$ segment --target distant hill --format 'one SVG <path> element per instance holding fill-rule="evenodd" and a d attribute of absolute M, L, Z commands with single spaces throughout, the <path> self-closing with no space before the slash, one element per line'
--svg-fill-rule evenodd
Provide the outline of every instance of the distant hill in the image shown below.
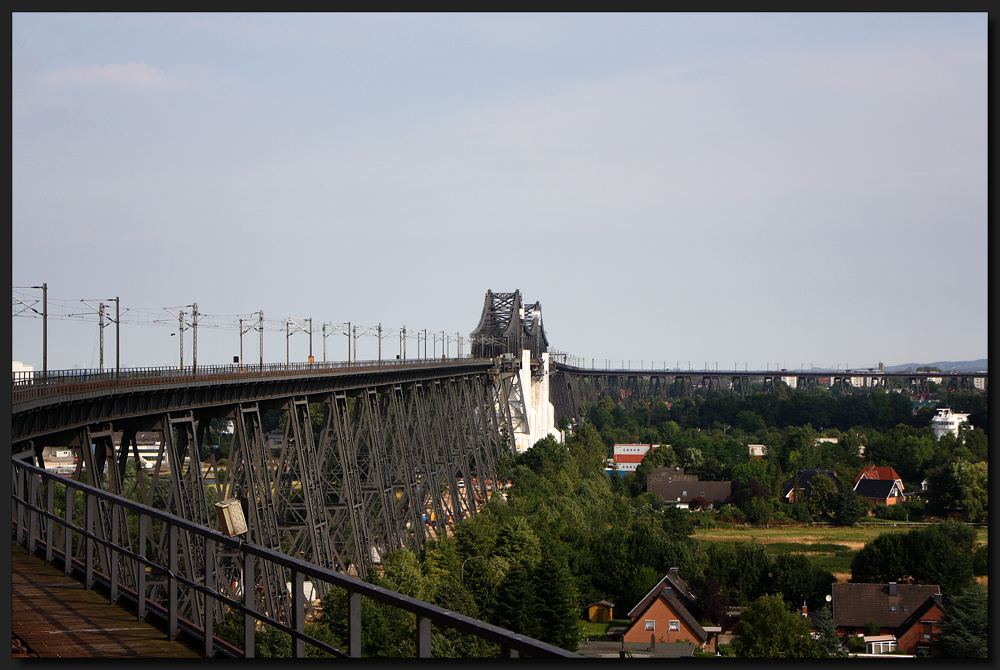
<path fill-rule="evenodd" d="M 988 358 L 966 361 L 940 361 L 929 363 L 911 363 L 884 367 L 885 372 L 905 372 L 909 370 L 915 371 L 919 367 L 936 367 L 945 372 L 975 372 L 988 371 Z M 872 369 L 877 371 L 878 367 L 877 363 L 870 365 L 852 366 L 852 370 L 860 371 Z M 835 369 L 814 367 L 798 371 L 819 372 L 834 372 Z M 836 372 L 843 372 L 843 368 L 838 368 Z"/>
<path fill-rule="evenodd" d="M 970 361 L 940 361 L 928 363 L 911 363 L 902 365 L 888 366 L 884 368 L 886 372 L 904 372 L 908 370 L 916 370 L 916 368 L 929 366 L 938 368 L 945 372 L 967 372 L 988 371 L 988 359 L 984 358 Z"/>

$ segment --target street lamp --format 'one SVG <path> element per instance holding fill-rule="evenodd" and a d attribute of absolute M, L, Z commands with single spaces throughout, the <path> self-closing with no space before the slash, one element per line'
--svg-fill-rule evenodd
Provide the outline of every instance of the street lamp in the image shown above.
<path fill-rule="evenodd" d="M 460 583 L 464 582 L 464 568 L 465 564 L 469 561 L 477 558 L 481 559 L 485 558 L 482 556 L 475 556 L 465 559 L 462 564 L 460 571 Z"/>

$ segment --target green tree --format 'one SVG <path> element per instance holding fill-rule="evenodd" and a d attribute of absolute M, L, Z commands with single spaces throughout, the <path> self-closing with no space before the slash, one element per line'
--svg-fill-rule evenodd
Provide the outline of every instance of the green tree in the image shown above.
<path fill-rule="evenodd" d="M 895 533 L 883 533 L 868 543 L 852 560 L 852 582 L 885 583 L 892 581 L 903 583 L 937 584 L 946 596 L 956 593 L 973 583 L 973 558 L 975 554 L 976 536 L 974 529 L 960 522 L 945 521 L 925 528 L 911 530 L 905 534 Z"/>
<path fill-rule="evenodd" d="M 737 656 L 745 658 L 775 658 L 781 656 L 788 658 L 818 658 L 826 655 L 823 648 L 812 640 L 810 627 L 808 620 L 788 610 L 781 594 L 761 596 L 744 609 L 741 615 L 740 633 L 734 640 L 733 645 Z"/>
<path fill-rule="evenodd" d="M 818 636 L 817 643 L 823 650 L 828 658 L 843 658 L 847 657 L 847 652 L 837 631 L 833 618 L 832 612 L 828 606 L 824 606 L 818 613 L 815 619 L 815 625 Z"/>
<path fill-rule="evenodd" d="M 810 481 L 806 502 L 813 516 L 823 516 L 833 514 L 836 509 L 839 492 L 834 481 L 828 476 L 824 474 L 816 474 Z"/>
<path fill-rule="evenodd" d="M 803 554 L 780 554 L 774 557 L 771 570 L 770 589 L 772 593 L 780 593 L 791 603 L 805 602 L 810 609 L 817 609 L 824 604 L 826 595 L 830 592 L 831 584 L 837 581 L 833 574 L 815 565 L 813 561 Z"/>
<path fill-rule="evenodd" d="M 836 499 L 834 514 L 834 522 L 840 526 L 853 526 L 864 515 L 864 509 L 861 501 L 852 488 L 845 486 Z"/>
<path fill-rule="evenodd" d="M 254 631 L 254 657 L 259 658 L 292 658 L 291 638 L 289 634 L 268 626 L 262 626 Z M 241 649 L 244 643 L 243 615 L 235 610 L 228 610 L 222 623 L 217 626 L 215 633 L 218 637 Z M 346 645 L 324 625 L 307 622 L 304 627 L 304 633 L 335 648 L 343 649 Z M 333 656 L 306 642 L 305 653 L 307 658 L 328 658 Z"/>
<path fill-rule="evenodd" d="M 515 563 L 508 572 L 506 577 L 500 587 L 491 622 L 514 632 L 534 637 L 540 633 L 544 624 L 538 617 L 537 593 L 534 587 L 530 566 L 519 563 Z"/>
<path fill-rule="evenodd" d="M 580 639 L 579 614 L 581 605 L 572 575 L 565 562 L 552 556 L 552 552 L 548 552 L 533 572 L 532 579 L 534 585 L 536 610 L 535 619 L 542 624 L 537 632 L 538 639 L 571 651 L 576 651 Z"/>
<path fill-rule="evenodd" d="M 957 483 L 959 495 L 958 506 L 962 509 L 963 519 L 968 522 L 986 521 L 988 512 L 988 465 L 984 462 L 973 463 L 959 459 L 953 463 L 951 469 L 952 475 Z"/>
<path fill-rule="evenodd" d="M 416 615 L 363 597 L 362 602 L 362 655 L 366 657 L 388 658 L 413 657 L 416 653 L 415 637 L 416 631 Z M 384 575 L 380 577 L 373 572 L 368 578 L 369 582 L 405 595 L 427 601 L 431 600 L 436 590 L 435 581 L 425 577 L 417 557 L 409 549 L 402 549 L 387 555 L 383 558 Z M 344 589 L 332 588 L 322 600 L 323 615 L 321 621 L 342 644 L 348 639 L 347 622 L 347 594 Z"/>
<path fill-rule="evenodd" d="M 704 572 L 705 579 L 712 579 L 721 585 L 724 596 L 730 603 L 740 606 L 745 605 L 767 592 L 772 568 L 772 561 L 763 545 L 755 541 L 747 542 L 739 541 L 734 543 L 715 543 L 707 546 Z"/>
<path fill-rule="evenodd" d="M 941 628 L 940 645 L 944 656 L 955 658 L 988 658 L 988 641 L 989 637 L 987 592 L 982 585 L 975 583 L 951 597 Z"/>
<path fill-rule="evenodd" d="M 903 577 L 908 574 L 906 566 L 906 549 L 903 535 L 896 533 L 883 533 L 865 545 L 853 558 L 851 564 L 851 582 L 860 583 L 887 583 L 891 581 L 903 582 Z"/>

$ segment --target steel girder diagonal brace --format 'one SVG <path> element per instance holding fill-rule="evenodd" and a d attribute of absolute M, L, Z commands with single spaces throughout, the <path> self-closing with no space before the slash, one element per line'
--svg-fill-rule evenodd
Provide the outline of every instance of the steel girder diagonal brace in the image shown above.
<path fill-rule="evenodd" d="M 232 414 L 235 429 L 230 450 L 229 470 L 226 481 L 220 488 L 220 499 L 246 499 L 249 541 L 274 550 L 282 551 L 277 515 L 277 503 L 274 482 L 277 481 L 269 450 L 266 446 L 259 406 L 255 403 L 237 405 Z M 248 575 L 244 583 L 244 590 L 253 583 L 257 590 L 256 609 L 284 621 L 290 604 L 284 577 L 273 564 L 266 563 L 258 584 L 257 575 Z"/>

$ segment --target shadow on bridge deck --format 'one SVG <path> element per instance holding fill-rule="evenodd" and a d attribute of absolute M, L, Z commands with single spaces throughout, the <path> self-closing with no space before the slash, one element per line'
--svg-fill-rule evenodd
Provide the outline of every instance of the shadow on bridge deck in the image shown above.
<path fill-rule="evenodd" d="M 202 658 L 196 642 L 168 641 L 166 631 L 150 622 L 137 620 L 135 609 L 111 604 L 107 594 L 87 589 L 55 566 L 46 564 L 42 558 L 29 555 L 24 547 L 12 542 L 11 609 L 13 634 L 33 653 L 42 658 Z"/>

